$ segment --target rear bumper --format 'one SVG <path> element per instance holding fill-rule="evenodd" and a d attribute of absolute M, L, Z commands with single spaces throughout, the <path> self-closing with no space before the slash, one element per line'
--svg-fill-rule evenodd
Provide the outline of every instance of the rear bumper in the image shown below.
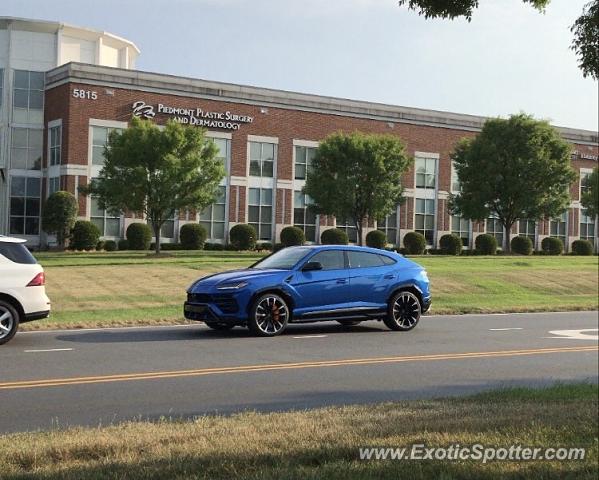
<path fill-rule="evenodd" d="M 50 310 L 45 310 L 47 311 L 42 311 L 29 313 L 25 314 L 25 317 L 22 323 L 38 320 L 48 318 L 50 314 Z"/>

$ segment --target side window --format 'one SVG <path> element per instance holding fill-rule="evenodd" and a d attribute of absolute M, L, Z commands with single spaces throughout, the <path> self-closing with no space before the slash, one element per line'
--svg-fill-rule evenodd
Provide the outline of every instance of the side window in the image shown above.
<path fill-rule="evenodd" d="M 380 255 L 365 252 L 353 251 L 348 251 L 349 262 L 350 264 L 350 268 L 359 268 L 376 267 L 384 265 L 384 263 Z"/>
<path fill-rule="evenodd" d="M 379 255 L 379 256 L 384 264 L 387 265 L 391 265 L 397 263 L 396 261 L 391 258 L 384 255 Z"/>
<path fill-rule="evenodd" d="M 309 260 L 312 261 L 321 263 L 323 270 L 328 270 L 345 269 L 345 264 L 343 251 L 339 250 L 329 250 L 318 253 Z"/>

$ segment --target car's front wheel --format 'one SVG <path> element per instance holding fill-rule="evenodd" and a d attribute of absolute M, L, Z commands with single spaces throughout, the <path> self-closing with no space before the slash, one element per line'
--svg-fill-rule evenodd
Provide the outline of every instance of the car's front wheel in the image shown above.
<path fill-rule="evenodd" d="M 19 321 L 19 314 L 12 304 L 4 301 L 0 300 L 0 345 L 5 344 L 13 338 L 18 329 Z"/>
<path fill-rule="evenodd" d="M 248 322 L 248 327 L 251 333 L 257 335 L 270 337 L 278 335 L 283 332 L 288 323 L 290 315 L 290 310 L 285 300 L 279 295 L 272 293 L 268 293 L 258 297 L 254 302 L 250 311 Z"/>
<path fill-rule="evenodd" d="M 385 325 L 392 330 L 401 331 L 407 331 L 413 329 L 419 321 L 421 315 L 422 309 L 420 301 L 416 295 L 409 291 L 401 291 L 393 295 L 389 303 L 387 315 L 384 319 Z"/>

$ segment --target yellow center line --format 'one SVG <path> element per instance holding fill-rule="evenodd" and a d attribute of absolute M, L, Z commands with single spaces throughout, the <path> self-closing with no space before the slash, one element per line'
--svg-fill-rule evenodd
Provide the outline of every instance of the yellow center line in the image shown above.
<path fill-rule="evenodd" d="M 0 383 L 0 390 L 5 390 L 100 383 L 171 378 L 236 373 L 260 372 L 278 370 L 311 368 L 359 365 L 445 360 L 452 360 L 497 357 L 504 357 L 573 352 L 598 352 L 598 346 L 577 346 L 519 350 L 455 353 L 403 356 L 380 357 L 287 363 L 223 367 L 157 372 L 142 372 L 138 373 L 94 376 L 7 382 Z"/>

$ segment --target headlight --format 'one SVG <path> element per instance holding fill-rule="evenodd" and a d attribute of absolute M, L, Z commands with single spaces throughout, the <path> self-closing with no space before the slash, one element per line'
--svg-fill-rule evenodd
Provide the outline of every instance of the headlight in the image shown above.
<path fill-rule="evenodd" d="M 248 285 L 248 281 L 242 281 L 240 282 L 230 283 L 217 286 L 216 288 L 219 290 L 237 290 L 242 288 Z"/>
<path fill-rule="evenodd" d="M 428 281 L 429 280 L 428 277 L 426 270 L 422 270 L 421 273 L 422 278 Z"/>

